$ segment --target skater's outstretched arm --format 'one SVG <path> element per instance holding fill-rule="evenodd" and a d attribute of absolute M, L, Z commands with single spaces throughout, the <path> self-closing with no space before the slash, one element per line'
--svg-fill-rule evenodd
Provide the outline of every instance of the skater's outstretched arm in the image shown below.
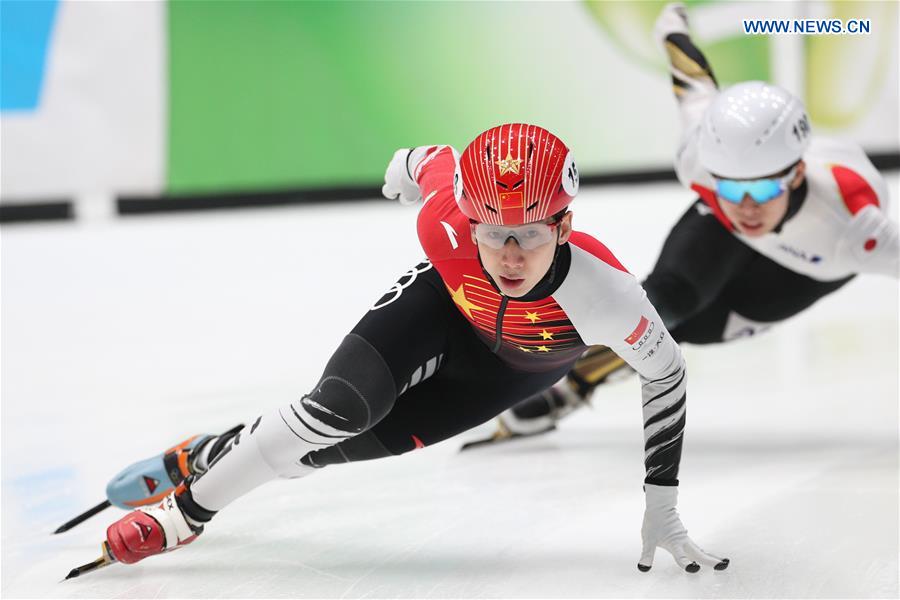
<path fill-rule="evenodd" d="M 387 168 L 385 175 L 385 183 L 382 188 L 382 193 L 386 198 L 398 200 L 401 204 L 410 205 L 422 200 L 419 178 L 422 174 L 422 169 L 445 148 L 449 148 L 453 155 L 458 157 L 458 152 L 450 146 L 437 145 L 397 149 Z M 437 190 L 440 186 L 430 182 L 422 182 L 422 187 L 432 190 Z M 444 174 L 439 172 L 439 176 Z"/>
<path fill-rule="evenodd" d="M 570 275 L 555 296 L 587 343 L 606 345 L 637 372 L 641 382 L 644 446 L 646 509 L 642 533 L 644 548 L 639 564 L 642 571 L 650 569 L 656 547 L 661 547 L 670 552 L 681 567 L 690 572 L 698 571 L 702 563 L 721 569 L 727 566 L 727 561 L 703 552 L 689 539 L 676 510 L 678 477 L 686 418 L 687 385 L 686 370 L 681 351 L 641 286 L 598 242 L 592 244 L 582 243 L 587 252 L 573 253 Z"/>
<path fill-rule="evenodd" d="M 897 278 L 900 274 L 900 236 L 897 223 L 889 218 L 887 212 L 891 200 L 885 179 L 874 169 L 858 147 L 845 149 L 849 164 L 855 164 L 860 172 L 868 173 L 868 177 L 864 177 L 853 168 L 832 164 L 831 169 L 840 191 L 844 206 L 849 213 L 849 218 L 838 241 L 837 253 L 841 260 L 857 273 L 872 273 L 891 276 Z"/>
<path fill-rule="evenodd" d="M 647 572 L 652 566 L 656 548 L 663 548 L 671 554 L 680 567 L 689 572 L 697 572 L 703 564 L 719 570 L 727 568 L 729 561 L 704 551 L 689 538 L 676 509 L 678 477 L 686 418 L 686 395 L 687 381 L 685 364 L 680 350 L 641 288 L 635 281 L 634 286 L 623 293 L 634 300 L 633 304 L 640 312 L 640 317 L 635 321 L 632 303 L 617 302 L 617 306 L 636 323 L 636 327 L 620 339 L 624 329 L 610 335 L 608 345 L 638 373 L 642 388 L 642 403 L 645 450 L 645 482 L 646 508 L 641 530 L 643 546 L 638 568 Z"/>

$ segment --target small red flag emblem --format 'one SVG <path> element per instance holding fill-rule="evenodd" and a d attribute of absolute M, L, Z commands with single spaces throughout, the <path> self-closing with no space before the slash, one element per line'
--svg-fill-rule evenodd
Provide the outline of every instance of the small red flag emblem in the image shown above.
<path fill-rule="evenodd" d="M 143 476 L 144 481 L 147 487 L 150 494 L 153 494 L 159 483 L 159 481 L 147 476 Z"/>
<path fill-rule="evenodd" d="M 647 329 L 649 322 L 646 317 L 642 316 L 637 326 L 634 330 L 624 341 L 629 344 L 635 344 L 643 335 Z"/>
<path fill-rule="evenodd" d="M 524 207 L 524 200 L 522 192 L 508 192 L 499 194 L 501 210 L 520 209 Z"/>

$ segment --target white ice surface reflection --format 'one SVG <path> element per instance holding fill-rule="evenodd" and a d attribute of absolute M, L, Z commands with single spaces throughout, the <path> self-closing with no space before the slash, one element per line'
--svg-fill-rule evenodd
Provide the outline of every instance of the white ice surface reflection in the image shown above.
<path fill-rule="evenodd" d="M 113 508 L 64 535 L 50 535 L 57 525 L 102 499 L 106 482 L 120 468 L 198 431 L 220 431 L 307 392 L 343 335 L 400 274 L 422 256 L 414 231 L 416 210 L 378 201 L 351 204 L 122 219 L 112 222 L 7 227 L 2 230 L 2 595 L 6 597 L 124 598 L 135 597 L 494 597 L 898 597 L 898 285 L 891 278 L 860 277 L 804 314 L 760 338 L 724 346 L 685 348 L 690 378 L 688 424 L 682 467 L 680 509 L 690 533 L 702 546 L 733 559 L 728 571 L 686 575 L 661 550 L 651 573 L 637 572 L 642 510 L 642 440 L 638 382 L 632 379 L 603 388 L 591 411 L 581 411 L 548 436 L 460 455 L 456 448 L 489 427 L 399 458 L 330 468 L 305 480 L 274 482 L 247 495 L 221 513 L 192 547 L 130 567 L 119 565 L 60 584 L 68 569 L 96 558 L 106 525 L 123 513 Z M 692 198 L 672 184 L 586 189 L 575 207 L 577 227 L 597 235 L 639 277 L 649 272 L 665 234 Z M 897 173 L 890 184 L 897 200 Z"/>

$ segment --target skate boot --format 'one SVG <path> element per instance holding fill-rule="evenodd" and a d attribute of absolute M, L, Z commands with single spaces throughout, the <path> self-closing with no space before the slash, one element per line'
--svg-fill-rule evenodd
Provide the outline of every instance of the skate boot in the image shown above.
<path fill-rule="evenodd" d="M 244 426 L 239 425 L 216 437 L 209 434 L 193 436 L 160 454 L 133 464 L 123 470 L 111 480 L 106 489 L 107 499 L 73 518 L 56 529 L 54 533 L 59 534 L 69 530 L 112 505 L 126 510 L 160 501 L 178 485 L 191 475 L 198 475 L 204 473 L 212 462 Z"/>
<path fill-rule="evenodd" d="M 147 557 L 176 549 L 192 542 L 203 530 L 203 525 L 195 525 L 188 521 L 178 503 L 177 494 L 187 488 L 182 485 L 178 490 L 171 492 L 163 498 L 162 502 L 152 506 L 144 506 L 130 513 L 108 527 L 106 537 L 106 547 L 112 560 L 127 564 L 135 563 Z"/>
<path fill-rule="evenodd" d="M 590 406 L 591 390 L 584 396 L 578 393 L 567 379 L 517 405 L 497 416 L 502 428 L 506 430 L 513 436 L 530 436 L 548 432 L 554 430 L 558 421 L 581 406 Z"/>
<path fill-rule="evenodd" d="M 125 468 L 110 481 L 106 489 L 107 500 L 113 505 L 126 510 L 160 501 L 189 476 L 205 472 L 209 464 L 236 434 L 242 429 L 244 425 L 239 425 L 218 436 L 206 434 L 193 436 L 158 455 L 135 463 Z"/>

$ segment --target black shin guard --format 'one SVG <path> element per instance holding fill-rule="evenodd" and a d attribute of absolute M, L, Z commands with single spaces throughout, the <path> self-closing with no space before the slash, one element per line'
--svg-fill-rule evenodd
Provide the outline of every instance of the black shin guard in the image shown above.
<path fill-rule="evenodd" d="M 361 336 L 352 333 L 346 336 L 326 366 L 322 377 L 312 392 L 303 398 L 302 407 L 309 416 L 331 428 L 353 434 L 357 434 L 367 430 L 384 417 L 392 408 L 397 396 L 393 375 L 381 355 Z M 304 422 L 303 416 L 295 411 L 297 418 Z"/>

